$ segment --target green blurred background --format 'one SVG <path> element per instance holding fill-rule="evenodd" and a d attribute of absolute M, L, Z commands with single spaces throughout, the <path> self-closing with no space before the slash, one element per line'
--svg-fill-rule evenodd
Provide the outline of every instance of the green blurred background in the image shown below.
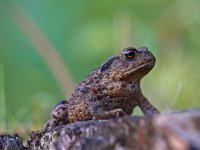
<path fill-rule="evenodd" d="M 200 0 L 194 0 L 187 1 L 179 0 L 153 0 L 149 1 L 133 0 L 126 0 L 122 1 L 114 0 L 104 0 L 100 1 L 88 0 L 77 1 L 67 0 L 59 0 L 61 1 L 49 0 L 44 1 L 38 0 L 22 0 L 18 1 L 12 0 L 1 0 L 0 3 L 0 132 L 6 132 L 11 131 L 24 132 L 41 128 L 45 123 L 49 117 L 50 110 L 59 100 L 67 98 L 75 85 L 81 80 L 93 69 L 102 63 L 110 56 L 120 52 L 122 48 L 129 46 L 147 46 L 157 58 L 157 63 L 155 67 L 142 81 L 142 88 L 144 93 L 157 108 L 163 112 L 188 108 L 199 108 L 200 86 L 200 50 L 200 12 Z M 135 114 L 140 115 L 140 110 L 136 109 Z"/>

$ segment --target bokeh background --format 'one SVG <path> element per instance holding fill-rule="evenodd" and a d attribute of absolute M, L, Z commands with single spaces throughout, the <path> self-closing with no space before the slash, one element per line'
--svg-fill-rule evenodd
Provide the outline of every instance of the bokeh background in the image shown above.
<path fill-rule="evenodd" d="M 149 1 L 135 0 L 126 0 L 122 1 L 112 0 L 103 0 L 99 1 L 89 0 L 76 1 L 68 0 L 62 0 L 58 1 L 50 0 L 43 1 L 39 0 L 22 0 L 18 1 L 14 0 L 1 0 L 0 3 L 0 132 L 13 132 L 13 131 L 26 133 L 30 130 L 35 130 L 42 127 L 48 119 L 51 109 L 59 100 L 67 98 L 74 87 L 82 79 L 93 69 L 99 65 L 112 55 L 120 52 L 122 48 L 129 46 L 147 46 L 157 58 L 157 62 L 155 67 L 142 81 L 142 88 L 144 93 L 157 108 L 163 112 L 167 112 L 175 110 L 180 110 L 188 108 L 199 108 L 200 104 L 199 100 L 200 94 L 200 40 L 200 0 L 194 0 L 187 1 L 179 0 L 153 0 Z M 141 115 L 140 109 L 135 109 L 135 115 Z"/>

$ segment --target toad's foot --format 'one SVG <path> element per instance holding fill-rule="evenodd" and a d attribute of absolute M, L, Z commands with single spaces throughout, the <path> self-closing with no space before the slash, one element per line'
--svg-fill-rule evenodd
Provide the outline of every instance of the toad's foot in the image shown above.
<path fill-rule="evenodd" d="M 126 115 L 124 111 L 121 109 L 113 109 L 115 110 L 105 111 L 97 113 L 94 114 L 93 119 L 101 119 L 99 120 L 105 119 L 116 118 Z"/>

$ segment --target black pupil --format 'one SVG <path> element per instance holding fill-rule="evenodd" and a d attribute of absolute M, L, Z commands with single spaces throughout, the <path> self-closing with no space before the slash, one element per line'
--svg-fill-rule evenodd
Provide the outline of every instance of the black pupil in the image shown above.
<path fill-rule="evenodd" d="M 131 59 L 135 58 L 135 51 L 131 50 L 125 52 L 125 56 L 127 59 Z"/>

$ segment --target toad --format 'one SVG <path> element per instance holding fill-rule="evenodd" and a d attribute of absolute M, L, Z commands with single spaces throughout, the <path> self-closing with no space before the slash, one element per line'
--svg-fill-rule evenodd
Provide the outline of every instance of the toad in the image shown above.
<path fill-rule="evenodd" d="M 46 128 L 50 129 L 59 125 L 64 124 L 72 123 L 78 121 L 82 121 L 96 119 L 105 119 L 116 118 L 125 115 L 131 115 L 133 112 L 133 110 L 137 105 L 145 115 L 150 115 L 159 114 L 159 112 L 148 100 L 142 93 L 140 86 L 140 82 L 143 77 L 154 67 L 156 60 L 152 53 L 148 49 L 147 47 L 134 48 L 132 47 L 126 47 L 119 55 L 115 55 L 106 60 L 104 63 L 95 69 L 83 80 L 77 85 L 68 100 L 59 102 L 53 109 L 51 113 L 51 120 L 47 123 Z"/>

